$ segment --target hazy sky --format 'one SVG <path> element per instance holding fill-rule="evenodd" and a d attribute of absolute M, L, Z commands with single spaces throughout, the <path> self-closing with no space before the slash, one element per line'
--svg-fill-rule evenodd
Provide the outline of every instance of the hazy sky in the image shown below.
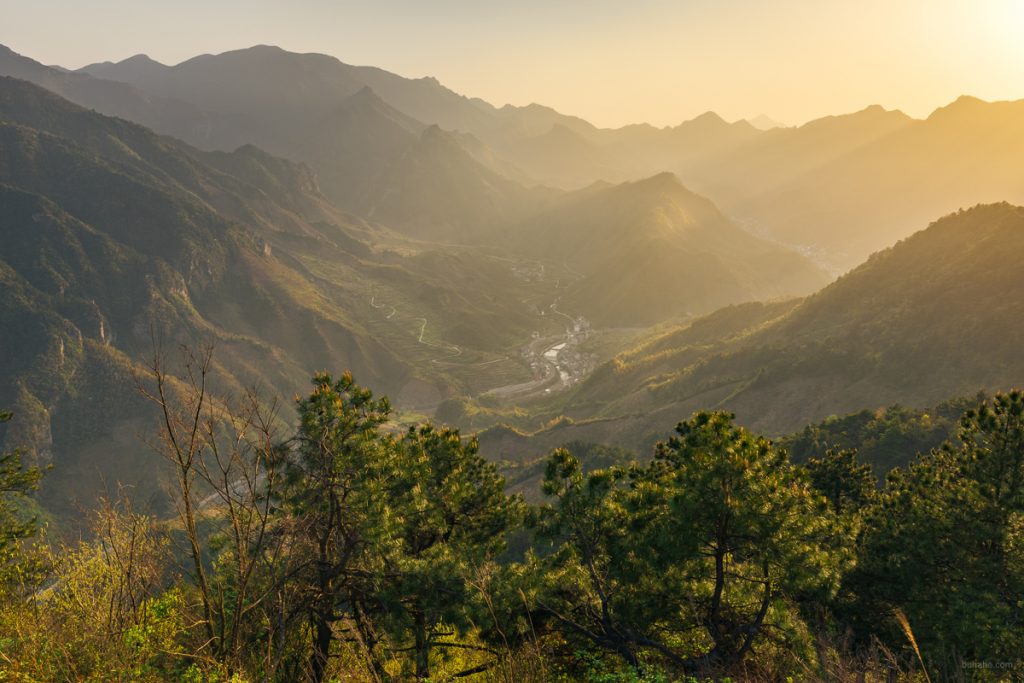
<path fill-rule="evenodd" d="M 371 64 L 408 76 L 433 75 L 457 92 L 482 97 L 495 104 L 539 102 L 607 126 L 645 121 L 660 125 L 673 124 L 711 109 L 731 119 L 765 114 L 791 124 L 826 114 L 853 111 L 875 102 L 919 117 L 965 93 L 988 99 L 1024 99 L 1024 0 L 425 0 L 297 0 L 273 2 L 269 0 L 0 0 L 0 43 L 45 63 L 76 67 L 95 61 L 117 60 L 142 52 L 164 63 L 176 63 L 200 53 L 217 52 L 264 43 L 295 51 L 328 53 L 352 64 Z"/>

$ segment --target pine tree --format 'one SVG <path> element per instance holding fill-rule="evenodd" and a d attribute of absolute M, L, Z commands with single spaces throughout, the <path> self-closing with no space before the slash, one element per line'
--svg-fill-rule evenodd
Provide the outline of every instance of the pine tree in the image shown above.
<path fill-rule="evenodd" d="M 327 373 L 315 375 L 313 393 L 297 401 L 300 421 L 297 438 L 297 451 L 286 467 L 286 491 L 282 500 L 295 541 L 294 556 L 305 559 L 298 574 L 310 626 L 312 643 L 308 667 L 313 682 L 324 680 L 335 636 L 334 624 L 346 617 L 352 620 L 357 637 L 374 674 L 380 674 L 383 667 L 375 652 L 379 641 L 368 612 L 376 603 L 375 579 L 389 554 L 388 545 L 393 542 L 392 518 L 387 504 L 387 481 L 394 471 L 395 448 L 392 439 L 378 429 L 390 418 L 391 409 L 387 399 L 374 400 L 372 392 L 356 384 L 349 372 L 336 381 Z"/>
<path fill-rule="evenodd" d="M 38 468 L 24 466 L 21 450 L 16 449 L 0 453 L 0 592 L 5 591 L 18 574 L 21 542 L 35 533 L 38 527 L 38 518 L 27 511 L 29 496 L 37 487 L 42 475 Z M 0 410 L 0 423 L 7 423 L 13 418 L 12 413 Z"/>
<path fill-rule="evenodd" d="M 467 633 L 473 622 L 473 608 L 479 602 L 471 586 L 474 576 L 484 565 L 491 564 L 504 548 L 506 533 L 519 511 L 519 499 L 505 496 L 504 481 L 494 466 L 479 455 L 476 440 L 464 441 L 457 430 L 427 424 L 411 428 L 397 445 L 398 455 L 395 476 L 388 489 L 402 543 L 396 558 L 395 570 L 385 582 L 385 599 L 391 606 L 391 624 L 399 638 L 412 633 L 415 677 L 421 681 L 429 678 L 431 651 L 446 647 L 472 647 L 451 639 Z"/>

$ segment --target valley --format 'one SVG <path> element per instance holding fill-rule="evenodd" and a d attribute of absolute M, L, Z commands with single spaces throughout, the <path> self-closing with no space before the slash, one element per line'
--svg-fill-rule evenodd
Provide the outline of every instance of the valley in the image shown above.
<path fill-rule="evenodd" d="M 135 62 L 62 73 L 9 51 L 0 56 L 0 72 L 27 78 L 104 112 L 133 118 L 168 134 L 187 132 L 184 143 L 77 106 L 20 80 L 3 79 L 0 102 L 10 151 L 0 181 L 54 203 L 87 239 L 107 240 L 107 251 L 160 275 L 124 274 L 126 291 L 152 291 L 149 302 L 97 290 L 88 295 L 88 313 L 71 312 L 61 293 L 104 266 L 80 261 L 57 241 L 41 262 L 30 250 L 6 253 L 10 275 L 37 298 L 22 308 L 47 331 L 31 346 L 13 338 L 4 345 L 27 350 L 0 377 L 5 404 L 37 416 L 40 433 L 65 434 L 59 406 L 73 395 L 74 374 L 58 389 L 25 372 L 50 348 L 79 349 L 79 335 L 123 353 L 130 366 L 144 362 L 151 318 L 158 309 L 165 343 L 199 345 L 212 338 L 217 343 L 221 386 L 239 388 L 255 381 L 291 396 L 317 368 L 343 367 L 380 389 L 410 416 L 435 415 L 481 437 L 502 425 L 536 435 L 493 457 L 526 460 L 558 445 L 570 433 L 642 450 L 656 438 L 654 424 L 702 405 L 731 406 L 749 424 L 780 434 L 825 414 L 898 400 L 921 406 L 953 393 L 993 387 L 994 377 L 977 373 L 923 394 L 865 383 L 833 406 L 826 397 L 848 385 L 804 378 L 766 404 L 758 397 L 774 371 L 758 359 L 777 343 L 766 331 L 753 348 L 725 336 L 636 355 L 635 346 L 661 348 L 674 333 L 756 300 L 783 309 L 822 288 L 845 259 L 831 242 L 773 228 L 771 213 L 733 192 L 739 186 L 776 206 L 797 206 L 773 189 L 884 149 L 913 160 L 933 131 L 970 117 L 993 117 L 986 144 L 970 154 L 990 154 L 1023 118 L 1012 105 L 961 100 L 923 122 L 873 106 L 857 113 L 766 131 L 708 114 L 671 129 L 605 131 L 546 109 L 491 109 L 436 85 L 349 67 L 333 59 L 263 47 L 212 56 L 174 67 Z M 237 79 L 260 65 L 273 66 L 283 92 L 304 78 L 322 94 L 274 109 L 276 98 Z M 914 216 L 939 217 L 949 204 L 923 199 L 884 240 L 910 234 Z M 102 175 L 126 188 L 127 207 L 110 208 Z M 31 451 L 60 461 L 63 437 L 27 445 Z M 59 155 L 102 171 L 70 178 Z M 868 243 L 829 231 L 852 255 Z M 692 185 L 721 200 L 743 220 L 736 221 Z M 545 154 L 558 149 L 558 178 L 534 171 L 555 168 Z M 181 215 L 192 215 L 193 237 L 174 226 Z M 152 210 L 153 187 L 169 208 L 161 217 Z M 249 137 L 235 150 L 228 129 Z M 1012 187 L 1009 165 L 1001 180 L 989 187 Z M 853 213 L 848 219 L 876 225 L 870 215 Z M 97 448 L 117 429 L 100 428 Z M 721 330 L 740 339 L 755 329 Z M 8 212 L 7 235 L 21 229 Z M 42 157 L 31 151 L 39 145 L 55 150 Z M 545 434 L 544 424 L 572 421 Z M 551 129 L 543 145 L 526 144 Z M 162 106 L 159 119 L 142 101 Z M 89 260 L 110 257 L 85 249 Z M 814 358 L 820 351 L 787 352 Z"/>
<path fill-rule="evenodd" d="M 533 332 L 534 340 L 521 351 L 521 357 L 527 362 L 534 377 L 531 381 L 492 388 L 483 393 L 482 397 L 492 397 L 503 401 L 526 400 L 541 395 L 548 395 L 565 390 L 580 382 L 592 371 L 595 361 L 593 356 L 579 349 L 579 345 L 591 335 L 592 331 L 584 317 L 574 318 L 558 310 L 555 302 L 542 311 L 542 315 L 552 315 L 564 317 L 568 323 L 562 335 L 544 336 L 538 331 Z"/>
<path fill-rule="evenodd" d="M 1016 32 L 1024 16 L 1004 0 L 976 3 L 588 3 L 261 3 L 251 6 L 42 1 L 5 7 L 0 49 L 0 681 L 137 681 L 141 683 L 769 683 L 1004 683 L 1024 648 L 1024 98 L 1024 65 Z"/>

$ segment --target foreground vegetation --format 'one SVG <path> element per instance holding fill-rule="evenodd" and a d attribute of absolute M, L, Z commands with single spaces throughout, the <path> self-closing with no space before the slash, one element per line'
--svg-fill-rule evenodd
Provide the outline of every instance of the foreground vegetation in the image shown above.
<path fill-rule="evenodd" d="M 0 460 L 0 681 L 534 681 L 845 680 L 1000 680 L 1011 674 L 1024 644 L 1024 397 L 1016 391 L 981 402 L 963 413 L 957 437 L 889 474 L 882 487 L 853 451 L 827 448 L 795 465 L 786 451 L 734 424 L 730 414 L 701 412 L 680 423 L 647 462 L 587 469 L 570 450 L 558 449 L 547 460 L 540 506 L 507 494 L 500 472 L 454 429 L 421 424 L 396 434 L 389 404 L 345 376 L 316 375 L 311 394 L 298 400 L 298 427 L 284 434 L 276 407 L 251 394 L 234 407 L 207 392 L 210 355 L 191 359 L 183 386 L 154 364 L 145 389 L 165 417 L 159 450 L 170 466 L 177 516 L 165 521 L 133 509 L 130 492 L 96 506 L 90 538 L 70 545 L 49 540 L 32 517 L 31 492 L 41 476 L 12 451 Z"/>

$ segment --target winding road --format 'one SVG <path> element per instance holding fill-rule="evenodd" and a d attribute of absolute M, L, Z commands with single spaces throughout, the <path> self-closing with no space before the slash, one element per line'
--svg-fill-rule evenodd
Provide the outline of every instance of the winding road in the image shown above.
<path fill-rule="evenodd" d="M 459 362 L 450 360 L 463 354 L 462 348 L 456 345 L 448 343 L 435 343 L 424 339 L 429 320 L 421 316 L 407 318 L 411 320 L 421 322 L 417 338 L 418 343 L 431 348 L 450 350 L 450 354 L 439 358 L 430 359 L 430 364 L 469 367 L 479 367 L 509 360 L 507 356 L 500 357 L 492 360 L 475 363 Z M 384 308 L 388 305 L 376 303 L 375 294 L 370 297 L 370 305 L 376 309 Z M 384 319 L 390 320 L 399 312 L 395 306 L 390 306 L 391 310 Z"/>

